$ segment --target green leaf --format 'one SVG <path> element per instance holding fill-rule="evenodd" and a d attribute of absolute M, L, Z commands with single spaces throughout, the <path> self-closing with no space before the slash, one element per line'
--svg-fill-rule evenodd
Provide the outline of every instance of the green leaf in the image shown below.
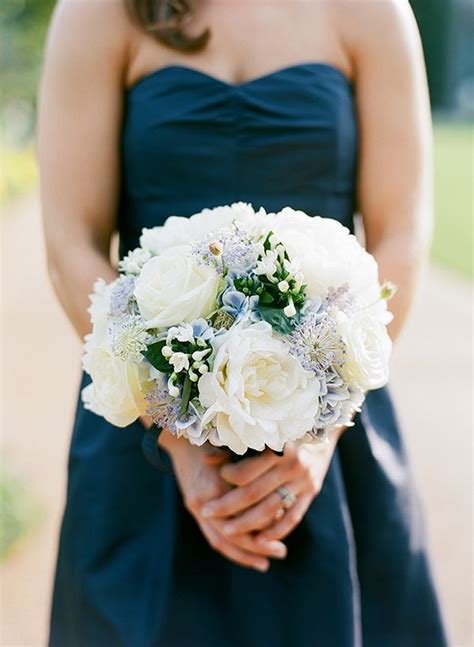
<path fill-rule="evenodd" d="M 278 332 L 284 335 L 290 333 L 293 329 L 293 323 L 294 317 L 292 318 L 287 317 L 281 309 L 265 306 L 264 305 L 259 308 L 262 318 L 269 323 Z"/>
<path fill-rule="evenodd" d="M 141 352 L 143 356 L 158 370 L 163 373 L 173 373 L 173 367 L 169 363 L 162 353 L 162 349 L 166 344 L 166 340 L 162 340 L 148 346 L 146 350 Z"/>
<path fill-rule="evenodd" d="M 263 291 L 259 296 L 259 301 L 264 304 L 268 304 L 273 302 L 273 296 L 267 291 Z"/>
<path fill-rule="evenodd" d="M 192 383 L 190 379 L 188 374 L 186 374 L 183 386 L 182 393 L 182 399 L 179 414 L 182 416 L 187 412 L 191 393 Z"/>

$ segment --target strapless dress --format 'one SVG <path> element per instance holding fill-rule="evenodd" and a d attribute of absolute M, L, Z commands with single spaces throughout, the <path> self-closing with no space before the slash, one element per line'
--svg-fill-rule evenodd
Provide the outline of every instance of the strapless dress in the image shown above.
<path fill-rule="evenodd" d="M 192 517 L 186 511 L 173 474 L 156 468 L 148 459 L 141 422 L 119 429 L 84 408 L 78 395 L 91 378 L 81 373 L 68 466 L 67 500 L 62 525 L 51 616 L 50 647 L 442 647 L 448 643 L 433 579 L 423 511 L 388 385 L 370 392 L 353 426 L 341 436 L 322 488 L 299 526 L 287 537 L 288 555 L 263 574 L 233 564 L 210 548 Z M 274 212 L 288 205 L 314 215 L 336 218 L 353 232 L 358 145 L 355 87 L 339 69 L 326 63 L 311 62 L 292 65 L 239 84 L 230 84 L 190 67 L 171 65 L 150 73 L 125 92 L 120 154 L 121 178 L 117 223 L 121 257 L 137 245 L 142 228 L 162 224 L 169 215 L 188 216 L 202 209 L 241 200 Z"/>

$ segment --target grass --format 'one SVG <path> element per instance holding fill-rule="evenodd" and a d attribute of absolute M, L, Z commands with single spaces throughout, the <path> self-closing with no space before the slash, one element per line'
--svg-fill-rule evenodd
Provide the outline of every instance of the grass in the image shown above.
<path fill-rule="evenodd" d="M 435 193 L 435 226 L 432 250 L 432 258 L 472 279 L 474 276 L 472 260 L 474 197 L 473 187 L 474 183 L 473 165 L 474 161 L 474 124 L 435 123 L 434 132 L 434 171 Z"/>

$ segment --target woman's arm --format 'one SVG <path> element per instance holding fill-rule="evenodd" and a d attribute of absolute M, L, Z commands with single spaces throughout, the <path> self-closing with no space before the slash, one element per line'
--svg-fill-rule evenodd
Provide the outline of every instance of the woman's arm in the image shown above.
<path fill-rule="evenodd" d="M 427 258 L 432 228 L 431 147 L 431 123 L 425 69 L 418 31 L 408 4 L 405 0 L 335 2 L 335 24 L 343 35 L 347 50 L 352 57 L 356 75 L 355 87 L 360 131 L 360 148 L 358 180 L 358 204 L 365 224 L 367 247 L 379 263 L 381 281 L 388 279 L 398 285 L 398 292 L 390 302 L 390 310 L 395 314 L 389 331 L 393 340 L 398 335 L 415 294 L 419 275 Z M 206 504 L 202 513 L 225 522 L 230 534 L 262 529 L 267 525 L 279 503 L 275 489 L 283 484 L 297 496 L 297 502 L 281 519 L 260 533 L 259 538 L 266 540 L 283 539 L 299 523 L 314 497 L 319 494 L 340 434 L 347 431 L 342 426 L 326 446 L 314 445 L 288 446 L 282 458 L 266 451 L 259 457 L 222 467 L 221 472 L 225 480 L 240 487 L 230 491 L 218 500 Z"/>
<path fill-rule="evenodd" d="M 360 0 L 353 3 L 345 3 L 340 17 L 346 34 L 347 46 L 354 61 L 356 96 L 360 136 L 357 187 L 357 207 L 362 216 L 366 238 L 366 246 L 378 262 L 381 282 L 391 280 L 399 289 L 388 306 L 395 316 L 387 330 L 394 341 L 401 331 L 416 293 L 421 273 L 426 263 L 431 243 L 433 222 L 432 171 L 432 127 L 426 74 L 420 37 L 414 16 L 407 0 L 386 0 L 379 2 Z"/>
<path fill-rule="evenodd" d="M 95 279 L 100 275 L 107 283 L 118 275 L 108 259 L 111 237 L 116 227 L 116 214 L 119 191 L 119 141 L 122 113 L 122 100 L 125 71 L 128 64 L 128 44 L 130 29 L 120 0 L 62 0 L 55 11 L 49 32 L 40 91 L 38 127 L 38 152 L 41 180 L 41 195 L 48 268 L 53 285 L 60 302 L 72 324 L 81 338 L 90 331 L 89 296 Z M 279 541 L 256 546 L 250 534 L 230 540 L 223 536 L 217 523 L 200 519 L 200 505 L 207 499 L 218 496 L 229 489 L 217 470 L 224 459 L 220 456 L 212 457 L 206 447 L 196 448 L 183 439 L 177 440 L 164 429 L 161 443 L 171 455 L 185 504 L 196 519 L 211 546 L 228 558 L 244 566 L 266 571 L 269 565 L 268 557 L 283 557 L 287 550 Z"/>
<path fill-rule="evenodd" d="M 81 339 L 90 329 L 87 298 L 98 275 L 108 282 L 118 274 L 109 261 L 110 240 L 115 228 L 118 187 L 118 140 L 122 106 L 122 80 L 127 58 L 127 31 L 121 1 L 96 2 L 64 0 L 56 6 L 48 34 L 39 97 L 37 151 L 40 169 L 41 199 L 48 268 L 53 287 L 64 310 Z"/>

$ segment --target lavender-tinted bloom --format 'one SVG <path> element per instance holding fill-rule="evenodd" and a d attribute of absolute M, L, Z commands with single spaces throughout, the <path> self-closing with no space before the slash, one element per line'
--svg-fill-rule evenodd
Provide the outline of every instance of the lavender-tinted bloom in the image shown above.
<path fill-rule="evenodd" d="M 336 324 L 330 315 L 321 308 L 317 311 L 311 309 L 307 311 L 302 319 L 288 336 L 286 340 L 290 348 L 290 353 L 296 357 L 306 369 L 319 375 L 325 373 L 331 366 L 341 366 L 344 361 L 346 350 L 344 342 L 338 333 Z"/>
<path fill-rule="evenodd" d="M 333 424 L 340 422 L 342 417 L 344 417 L 343 412 L 344 405 L 350 404 L 351 398 L 351 393 L 347 384 L 337 372 L 331 369 L 321 378 L 321 391 L 319 396 L 320 404 L 320 410 L 319 419 L 321 427 L 327 427 Z"/>
<path fill-rule="evenodd" d="M 146 413 L 151 417 L 153 421 L 158 427 L 162 428 L 166 427 L 173 435 L 178 435 L 178 430 L 175 425 L 178 416 L 181 403 L 179 399 L 171 397 L 167 389 L 163 389 L 161 385 L 155 384 L 145 396 L 147 402 Z"/>
<path fill-rule="evenodd" d="M 323 304 L 325 310 L 335 308 L 349 314 L 353 311 L 356 304 L 355 297 L 351 294 L 349 284 L 345 283 L 337 288 L 329 287 Z"/>
<path fill-rule="evenodd" d="M 178 437 L 185 433 L 189 440 L 195 444 L 202 444 L 207 440 L 210 430 L 201 430 L 199 412 L 191 400 L 188 406 L 188 410 L 184 415 L 180 415 L 181 399 L 171 397 L 166 389 L 164 389 L 160 383 L 156 382 L 145 397 L 147 404 L 146 412 L 157 426 L 161 428 L 166 428 L 174 435 Z"/>
<path fill-rule="evenodd" d="M 257 258 L 257 252 L 254 244 L 248 239 L 248 235 L 244 232 L 240 231 L 235 224 L 230 228 L 224 228 L 211 233 L 207 237 L 193 245 L 192 252 L 203 262 L 207 264 L 211 264 L 216 267 L 218 271 L 224 275 L 231 269 L 236 269 L 242 272 L 250 271 L 255 266 Z M 222 251 L 217 257 L 214 252 L 217 247 Z"/>
<path fill-rule="evenodd" d="M 132 298 L 135 287 L 135 278 L 132 276 L 123 275 L 118 278 L 112 290 L 110 302 L 110 315 L 113 317 L 117 317 L 124 314 L 128 311 L 131 297 Z"/>

